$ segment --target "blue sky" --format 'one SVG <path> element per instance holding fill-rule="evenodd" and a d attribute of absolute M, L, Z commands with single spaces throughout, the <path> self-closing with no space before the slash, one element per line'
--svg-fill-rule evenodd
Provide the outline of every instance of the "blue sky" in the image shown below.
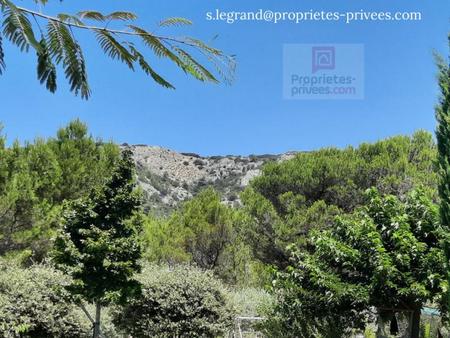
<path fill-rule="evenodd" d="M 235 83 L 231 86 L 202 84 L 188 77 L 167 62 L 158 62 L 158 70 L 177 86 L 175 91 L 160 88 L 143 74 L 129 72 L 126 66 L 111 60 L 100 53 L 93 38 L 82 33 L 79 38 L 85 50 L 93 96 L 88 102 L 72 96 L 60 75 L 58 92 L 50 95 L 36 80 L 34 54 L 20 54 L 15 47 L 5 44 L 7 71 L 0 79 L 0 120 L 10 141 L 17 138 L 22 141 L 54 135 L 57 129 L 77 117 L 87 122 L 93 135 L 121 143 L 159 145 L 180 151 L 196 152 L 204 155 L 225 154 L 277 153 L 293 150 L 308 150 L 326 146 L 338 146 L 355 145 L 397 134 L 410 134 L 418 129 L 434 130 L 434 106 L 438 95 L 432 53 L 434 49 L 447 55 L 447 35 L 450 30 L 450 0 L 425 1 L 421 0 L 337 0 L 332 2 L 324 0 L 245 0 L 181 0 L 88 1 L 64 1 L 49 0 L 51 4 L 43 10 L 51 14 L 62 12 L 75 12 L 85 9 L 97 9 L 107 12 L 121 9 L 135 11 L 139 16 L 139 25 L 153 29 L 162 18 L 176 16 L 187 17 L 194 21 L 194 26 L 168 30 L 169 35 L 193 35 L 207 41 L 218 34 L 215 46 L 237 56 L 238 64 Z M 365 51 L 365 98 L 361 100 L 284 100 L 282 93 L 282 50 L 285 43 L 316 44 L 363 44 Z M 262 8 L 277 11 L 337 10 L 342 11 L 422 11 L 423 19 L 419 22 L 360 22 L 351 24 L 323 22 L 284 23 L 242 22 L 231 24 L 207 21 L 205 13 L 216 9 L 246 11 Z M 34 6 L 32 0 L 22 0 L 21 6 Z"/>

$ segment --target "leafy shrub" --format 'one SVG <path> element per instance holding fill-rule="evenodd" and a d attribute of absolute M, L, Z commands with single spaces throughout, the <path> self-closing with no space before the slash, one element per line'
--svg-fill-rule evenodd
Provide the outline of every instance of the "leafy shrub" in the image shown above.
<path fill-rule="evenodd" d="M 204 166 L 205 163 L 200 159 L 197 159 L 193 161 L 194 165 L 199 166 Z"/>
<path fill-rule="evenodd" d="M 161 176 L 148 170 L 145 170 L 143 174 L 147 182 L 164 196 L 169 192 L 169 186 L 172 182 L 168 177 L 166 172 L 165 171 L 164 176 Z"/>
<path fill-rule="evenodd" d="M 62 274 L 45 265 L 35 265 L 25 269 L 0 259 L 0 336 L 5 337 L 62 337 L 66 338 L 77 337 L 91 337 L 91 325 L 82 312 L 74 305 L 66 302 L 65 297 L 54 288 L 68 282 L 67 278 Z"/>
<path fill-rule="evenodd" d="M 376 335 L 372 327 L 366 327 L 365 331 L 364 332 L 364 338 L 376 338 Z"/>
<path fill-rule="evenodd" d="M 172 268 L 153 265 L 146 268 L 139 278 L 142 285 L 142 296 L 132 301 L 124 307 L 117 309 L 114 316 L 115 325 L 135 337 L 216 337 L 221 336 L 233 325 L 234 310 L 228 300 L 228 293 L 221 283 L 213 277 L 211 273 L 187 266 L 180 266 Z"/>

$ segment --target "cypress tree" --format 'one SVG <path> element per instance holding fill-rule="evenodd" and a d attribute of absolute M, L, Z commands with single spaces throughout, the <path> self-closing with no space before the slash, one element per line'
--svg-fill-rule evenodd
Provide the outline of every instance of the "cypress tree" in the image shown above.
<path fill-rule="evenodd" d="M 436 114 L 437 124 L 436 135 L 438 147 L 438 158 L 440 169 L 439 194 L 440 198 L 440 211 L 441 223 L 445 230 L 450 229 L 450 71 L 449 62 L 438 56 L 437 61 L 439 72 L 438 78 L 440 90 L 440 96 L 438 105 L 436 107 Z M 450 285 L 450 234 L 447 230 L 446 240 L 444 242 L 444 251 L 446 256 L 447 268 L 447 275 L 448 285 Z M 448 292 L 444 301 L 444 305 L 447 309 L 450 308 L 450 292 Z M 450 43 L 450 34 L 449 36 L 449 45 Z"/>

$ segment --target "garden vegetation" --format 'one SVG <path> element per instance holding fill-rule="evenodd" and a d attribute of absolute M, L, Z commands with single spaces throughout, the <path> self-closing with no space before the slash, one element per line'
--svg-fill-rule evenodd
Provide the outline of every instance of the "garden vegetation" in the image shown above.
<path fill-rule="evenodd" d="M 207 187 L 164 217 L 143 212 L 142 196 L 136 180 L 135 166 L 130 149 L 91 137 L 85 124 L 77 119 L 58 131 L 55 137 L 23 143 L 16 141 L 8 146 L 5 136 L 0 137 L 0 334 L 5 337 L 119 337 L 126 334 L 136 337 L 223 337 L 233 329 L 234 318 L 239 315 L 262 317 L 258 329 L 270 337 L 346 338 L 356 330 L 370 336 L 369 326 L 377 323 L 378 337 L 399 333 L 399 321 L 406 316 L 408 337 L 419 338 L 422 308 L 429 305 L 440 309 L 443 327 L 448 319 L 450 188 L 450 74 L 448 62 L 439 60 L 441 96 L 436 111 L 438 126 L 436 143 L 429 132 L 419 131 L 410 136 L 398 136 L 345 149 L 328 148 L 298 154 L 288 161 L 269 163 L 241 194 L 237 206 L 227 205 L 213 188 Z M 5 15 L 6 36 L 24 48 L 33 43 L 30 31 L 20 33 L 30 13 L 6 0 L 0 0 L 0 7 Z M 60 26 L 76 23 L 80 16 L 60 18 Z M 61 61 L 59 51 L 50 52 L 50 61 Z M 83 17 L 97 20 L 103 18 L 90 12 Z"/>

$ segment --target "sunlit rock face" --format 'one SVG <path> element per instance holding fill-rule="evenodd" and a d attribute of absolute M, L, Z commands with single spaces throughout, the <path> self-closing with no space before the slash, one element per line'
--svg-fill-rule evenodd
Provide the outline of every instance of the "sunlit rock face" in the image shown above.
<path fill-rule="evenodd" d="M 270 161 L 282 161 L 293 157 L 296 153 L 292 152 L 280 155 L 220 156 L 213 156 L 205 157 L 192 153 L 180 153 L 157 146 L 137 145 L 123 145 L 122 147 L 129 147 L 133 152 L 137 168 L 139 183 L 144 192 L 145 202 L 145 208 L 158 214 L 167 214 L 182 201 L 190 198 L 207 186 L 212 186 L 221 193 L 224 203 L 239 204 L 239 194 L 252 178 L 259 175 L 263 165 Z"/>

